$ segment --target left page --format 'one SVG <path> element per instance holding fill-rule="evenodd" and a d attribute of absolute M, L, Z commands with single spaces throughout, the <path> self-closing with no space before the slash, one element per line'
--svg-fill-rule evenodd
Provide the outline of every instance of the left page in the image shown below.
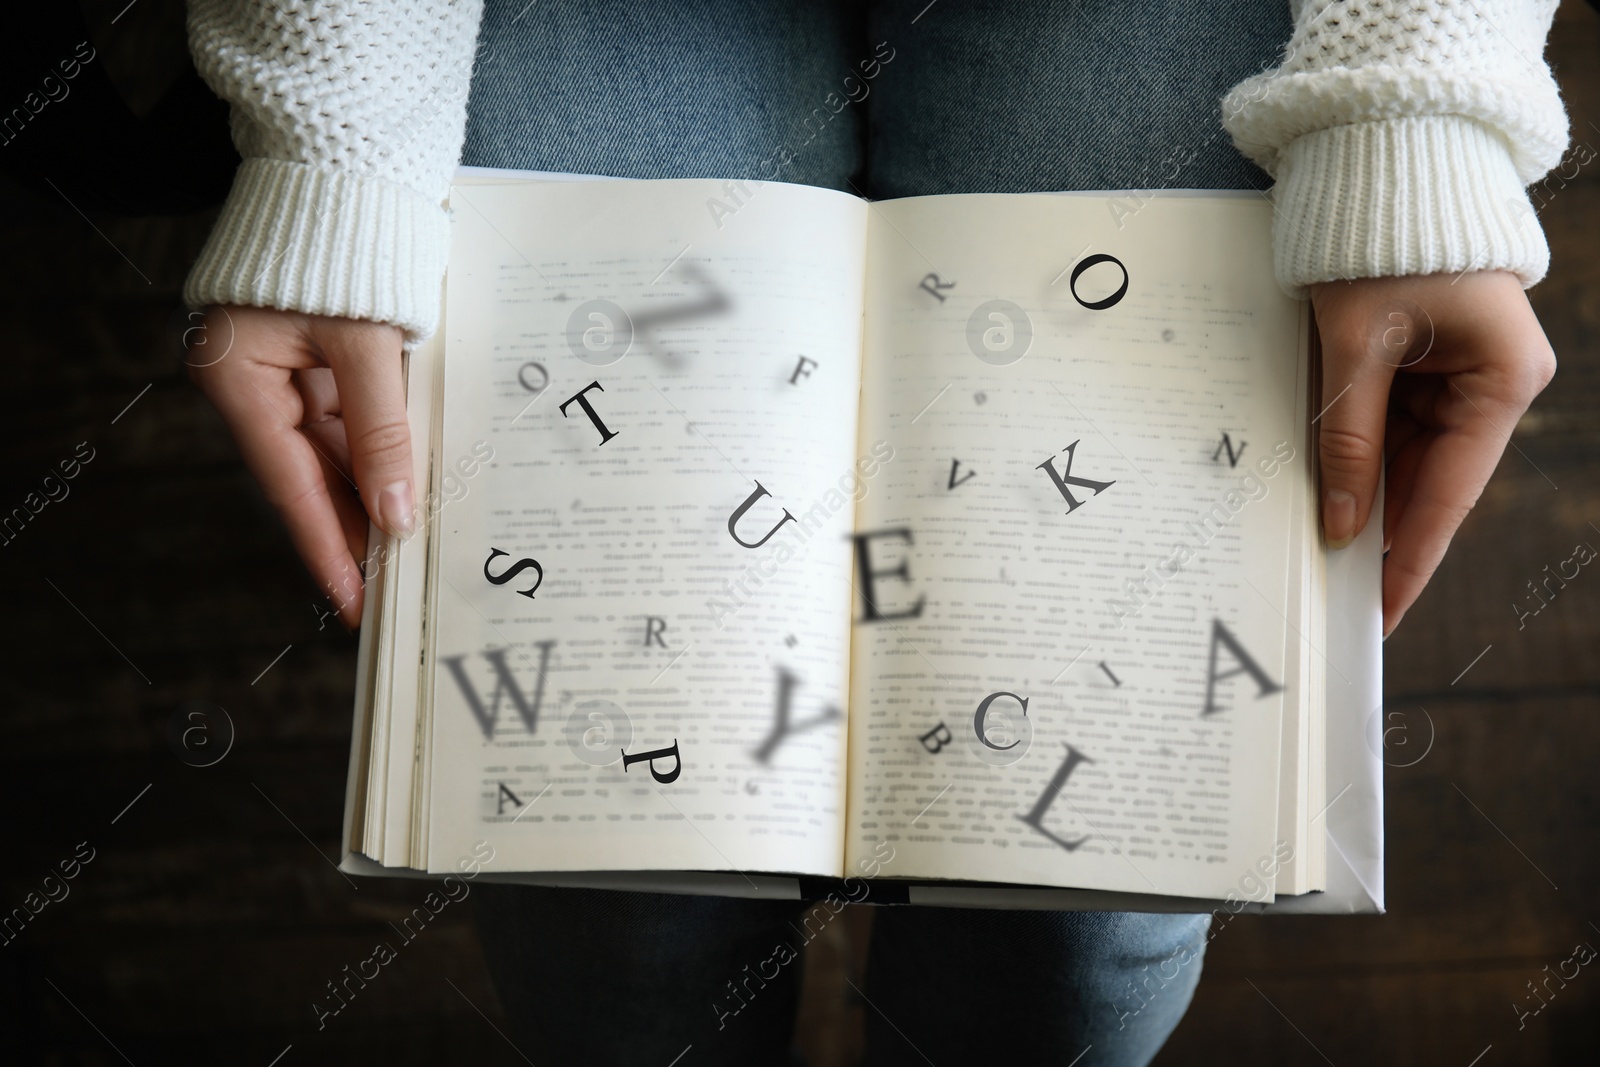
<path fill-rule="evenodd" d="M 856 436 L 866 205 L 847 194 L 774 182 L 646 181 L 460 183 L 453 190 L 440 445 L 436 457 L 451 504 L 440 511 L 435 572 L 430 575 L 431 738 L 423 800 L 428 870 L 452 870 L 479 839 L 493 843 L 497 871 L 725 870 L 837 875 L 843 851 L 852 507 L 861 479 Z"/>

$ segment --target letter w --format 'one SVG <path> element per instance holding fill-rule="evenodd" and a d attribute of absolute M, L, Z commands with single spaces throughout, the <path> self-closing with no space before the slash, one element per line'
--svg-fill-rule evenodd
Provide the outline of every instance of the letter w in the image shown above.
<path fill-rule="evenodd" d="M 487 740 L 492 740 L 502 694 L 509 691 L 510 698 L 530 734 L 535 733 L 538 714 L 541 707 L 550 652 L 556 641 L 549 640 L 536 643 L 541 655 L 539 665 L 534 668 L 538 678 L 530 699 L 525 695 L 505 660 L 506 648 L 482 653 L 494 669 L 496 684 L 488 709 L 463 667 L 464 655 L 442 658 L 448 668 Z"/>

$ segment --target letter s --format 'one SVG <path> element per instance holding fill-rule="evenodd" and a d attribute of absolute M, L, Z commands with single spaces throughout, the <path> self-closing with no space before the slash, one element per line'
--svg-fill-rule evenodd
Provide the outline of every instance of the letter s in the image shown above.
<path fill-rule="evenodd" d="M 489 566 L 497 557 L 510 554 L 496 548 L 491 548 L 491 553 L 483 566 L 483 573 L 486 580 L 495 585 L 502 585 L 513 580 L 523 571 L 532 567 L 537 573 L 537 579 L 532 587 L 527 590 L 517 590 L 517 594 L 533 599 L 536 591 L 542 583 L 544 573 L 541 565 L 532 558 L 522 558 L 504 572 L 498 576 L 492 575 L 489 570 Z"/>

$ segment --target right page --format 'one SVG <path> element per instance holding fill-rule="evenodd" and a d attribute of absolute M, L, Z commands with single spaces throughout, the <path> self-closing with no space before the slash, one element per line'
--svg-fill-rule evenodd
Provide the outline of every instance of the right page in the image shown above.
<path fill-rule="evenodd" d="M 1255 878 L 1270 882 L 1295 843 L 1279 840 L 1280 769 L 1296 789 L 1299 769 L 1281 760 L 1285 719 L 1299 724 L 1316 655 L 1297 655 L 1301 553 L 1293 517 L 1305 504 L 1314 465 L 1297 435 L 1304 432 L 1305 310 L 1273 282 L 1270 203 L 1257 196 L 1117 197 L 1038 194 L 925 197 L 877 203 L 870 212 L 861 435 L 890 442 L 897 460 L 858 505 L 847 870 L 886 841 L 895 849 L 890 876 L 1033 884 L 1199 897 L 1254 896 Z"/>

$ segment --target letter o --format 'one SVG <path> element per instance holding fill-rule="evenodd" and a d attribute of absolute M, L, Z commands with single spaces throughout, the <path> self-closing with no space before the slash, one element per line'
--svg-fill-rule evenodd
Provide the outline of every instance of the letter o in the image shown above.
<path fill-rule="evenodd" d="M 1084 258 L 1073 268 L 1069 281 L 1069 288 L 1074 298 L 1080 305 L 1089 310 L 1104 310 L 1115 306 L 1126 295 L 1129 285 L 1129 276 L 1125 265 L 1119 260 L 1109 254 L 1099 253 Z M 1076 284 L 1082 274 L 1091 267 L 1102 263 L 1114 263 L 1122 272 L 1123 278 L 1120 287 L 1107 298 L 1096 301 L 1086 301 L 1076 292 Z"/>

